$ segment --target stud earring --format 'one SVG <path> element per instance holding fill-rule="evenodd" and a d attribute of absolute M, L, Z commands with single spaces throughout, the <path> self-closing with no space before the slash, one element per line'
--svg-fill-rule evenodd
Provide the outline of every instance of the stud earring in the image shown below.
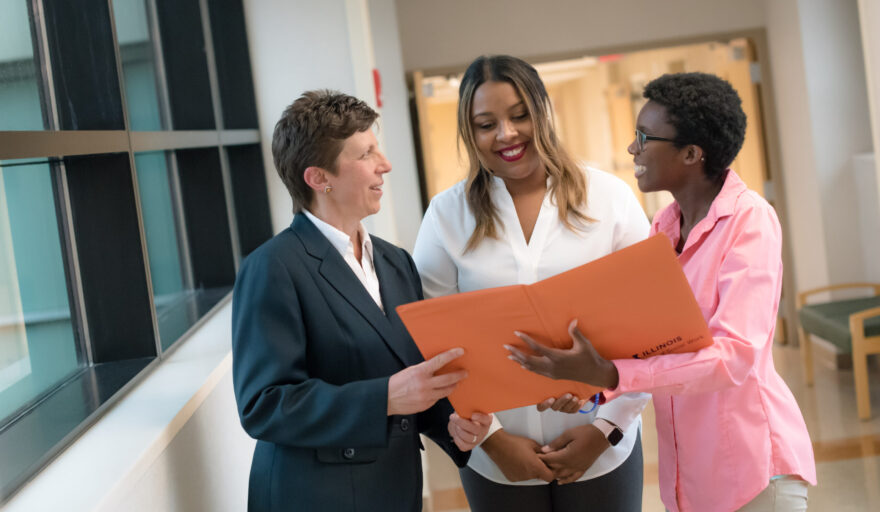
<path fill-rule="evenodd" d="M 325 194 L 329 194 L 332 190 L 332 186 L 329 186 L 329 185 L 325 187 L 324 192 Z"/>

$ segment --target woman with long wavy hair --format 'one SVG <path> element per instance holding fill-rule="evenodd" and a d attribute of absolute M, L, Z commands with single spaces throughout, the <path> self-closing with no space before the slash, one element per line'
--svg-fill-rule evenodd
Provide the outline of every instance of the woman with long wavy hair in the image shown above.
<path fill-rule="evenodd" d="M 533 66 L 509 55 L 477 58 L 465 71 L 459 90 L 458 134 L 467 152 L 470 167 L 467 178 L 432 199 L 418 234 L 414 255 L 426 296 L 432 297 L 492 287 L 532 283 L 586 263 L 646 238 L 649 228 L 647 219 L 631 189 L 621 180 L 605 172 L 576 164 L 561 144 L 554 129 L 552 107 L 545 87 Z M 485 440 L 473 452 L 467 467 L 461 469 L 462 483 L 473 511 L 493 510 L 564 511 L 584 510 L 641 511 L 642 465 L 640 413 L 650 396 L 634 393 L 584 414 L 566 414 L 579 406 L 579 397 L 563 396 L 540 405 L 498 412 Z"/>

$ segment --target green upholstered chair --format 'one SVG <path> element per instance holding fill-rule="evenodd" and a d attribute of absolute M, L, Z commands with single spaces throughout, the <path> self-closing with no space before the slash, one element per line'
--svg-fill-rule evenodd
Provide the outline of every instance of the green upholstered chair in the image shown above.
<path fill-rule="evenodd" d="M 819 288 L 798 293 L 797 306 L 799 314 L 799 332 L 807 385 L 813 385 L 813 366 L 811 334 L 818 336 L 832 343 L 843 353 L 852 353 L 855 385 L 859 419 L 869 419 L 871 415 L 867 365 L 867 355 L 880 353 L 880 284 L 866 283 L 850 283 Z M 809 296 L 824 292 L 854 288 L 872 288 L 874 293 L 873 297 L 807 304 Z"/>

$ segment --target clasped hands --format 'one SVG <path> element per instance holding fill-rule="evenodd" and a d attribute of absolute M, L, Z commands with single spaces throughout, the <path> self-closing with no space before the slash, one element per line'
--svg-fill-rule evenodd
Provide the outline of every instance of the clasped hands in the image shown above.
<path fill-rule="evenodd" d="M 610 445 L 600 430 L 592 425 L 588 424 L 568 429 L 546 446 L 542 446 L 532 439 L 507 433 L 503 429 L 496 432 L 483 443 L 482 447 L 509 481 L 514 482 L 535 479 L 540 479 L 549 482 L 556 480 L 560 485 L 577 481 L 595 461 Z"/>

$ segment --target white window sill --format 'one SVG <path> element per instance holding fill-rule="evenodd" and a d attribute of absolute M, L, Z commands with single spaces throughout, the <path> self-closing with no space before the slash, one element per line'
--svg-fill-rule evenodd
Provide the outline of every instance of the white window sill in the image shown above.
<path fill-rule="evenodd" d="M 40 510 L 88 511 L 103 509 L 106 504 L 115 503 L 139 480 L 231 368 L 231 300 L 227 300 L 186 340 L 101 418 L 19 491 L 3 508 L 4 512 L 29 512 Z"/>

